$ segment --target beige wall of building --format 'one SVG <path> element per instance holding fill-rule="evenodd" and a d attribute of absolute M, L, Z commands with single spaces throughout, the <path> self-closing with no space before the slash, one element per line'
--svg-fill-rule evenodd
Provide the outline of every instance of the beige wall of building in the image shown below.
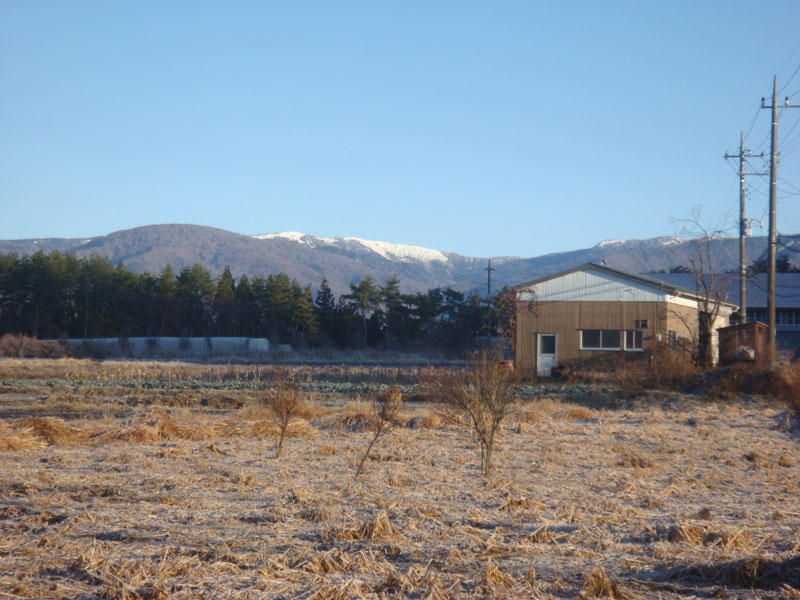
<path fill-rule="evenodd" d="M 516 347 L 515 359 L 517 368 L 524 371 L 536 370 L 536 352 L 537 334 L 557 334 L 557 363 L 564 363 L 600 356 L 619 356 L 640 354 L 634 350 L 581 350 L 581 330 L 591 329 L 636 330 L 636 321 L 646 320 L 648 327 L 642 329 L 644 341 L 643 350 L 648 349 L 658 337 L 666 343 L 668 331 L 675 331 L 679 338 L 691 339 L 690 324 L 697 322 L 697 309 L 667 302 L 579 301 L 528 302 L 519 301 L 517 312 Z"/>

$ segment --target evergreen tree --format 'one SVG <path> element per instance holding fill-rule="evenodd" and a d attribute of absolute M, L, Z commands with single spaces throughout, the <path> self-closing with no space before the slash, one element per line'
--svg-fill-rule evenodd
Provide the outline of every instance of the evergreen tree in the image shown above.
<path fill-rule="evenodd" d="M 215 290 L 214 283 L 208 270 L 196 262 L 190 267 L 183 268 L 177 278 L 176 285 L 176 294 L 179 305 L 183 313 L 181 335 L 200 336 L 211 335 L 211 312 Z"/>
<path fill-rule="evenodd" d="M 255 295 L 248 279 L 246 275 L 242 275 L 235 289 L 236 310 L 235 317 L 235 326 L 236 334 L 249 337 L 255 336 L 258 330 L 259 310 L 255 300 Z"/>
<path fill-rule="evenodd" d="M 400 281 L 398 275 L 394 275 L 386 281 L 385 285 L 380 288 L 380 297 L 383 304 L 383 322 L 385 337 L 390 344 L 396 341 L 403 345 L 409 343 L 407 322 L 410 316 L 410 312 L 400 291 Z"/>
<path fill-rule="evenodd" d="M 168 263 L 161 270 L 156 281 L 156 286 L 154 302 L 157 306 L 160 312 L 159 326 L 156 329 L 158 335 L 163 336 L 176 336 L 181 334 L 182 317 L 179 314 L 179 305 L 177 295 L 177 286 L 176 277 L 172 266 Z"/>
<path fill-rule="evenodd" d="M 350 283 L 351 293 L 343 296 L 350 305 L 356 310 L 362 321 L 363 327 L 363 338 L 366 343 L 367 337 L 367 319 L 369 315 L 379 309 L 380 295 L 380 290 L 375 284 L 373 279 L 370 275 L 366 275 L 358 285 Z"/>
<path fill-rule="evenodd" d="M 324 336 L 333 341 L 337 338 L 337 319 L 335 298 L 328 283 L 327 278 L 323 278 L 316 296 L 314 303 L 314 308 L 319 326 Z"/>
<path fill-rule="evenodd" d="M 264 311 L 265 325 L 269 339 L 283 343 L 291 343 L 292 332 L 290 318 L 293 302 L 291 281 L 286 274 L 280 273 L 276 275 L 269 275 L 266 280 L 264 288 Z"/>
<path fill-rule="evenodd" d="M 229 336 L 234 334 L 234 326 L 236 307 L 235 282 L 228 265 L 226 265 L 221 274 L 217 277 L 213 311 L 214 315 L 215 331 L 218 335 Z"/>
<path fill-rule="evenodd" d="M 291 326 L 290 331 L 290 342 L 292 346 L 296 346 L 299 340 L 316 334 L 318 325 L 316 319 L 312 297 L 311 285 L 303 289 L 296 280 L 292 280 L 291 290 L 292 292 L 292 305 L 289 320 Z"/>

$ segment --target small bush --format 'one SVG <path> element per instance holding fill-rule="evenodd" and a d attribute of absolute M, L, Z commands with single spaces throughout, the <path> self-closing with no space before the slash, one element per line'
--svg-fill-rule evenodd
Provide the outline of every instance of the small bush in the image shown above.
<path fill-rule="evenodd" d="M 470 429 L 477 439 L 480 450 L 482 476 L 489 477 L 492 465 L 492 457 L 497 434 L 504 420 L 515 408 L 516 400 L 511 387 L 514 380 L 514 374 L 504 363 L 499 353 L 483 353 L 472 358 L 467 368 L 461 371 L 439 371 L 427 370 L 419 376 L 420 385 L 430 399 L 437 404 L 446 419 L 454 423 L 460 423 Z"/>
<path fill-rule="evenodd" d="M 276 458 L 281 456 L 283 443 L 285 439 L 288 426 L 292 418 L 300 409 L 302 405 L 302 397 L 299 386 L 295 382 L 293 377 L 288 377 L 284 380 L 277 381 L 274 388 L 268 392 L 263 401 L 264 406 L 270 413 L 272 422 L 279 428 L 279 434 L 276 442 L 275 453 Z"/>
<path fill-rule="evenodd" d="M 747 394 L 762 395 L 774 400 L 789 402 L 790 407 L 800 415 L 800 360 L 782 364 L 779 368 L 769 369 L 757 368 L 750 364 L 737 364 L 723 371 L 709 392 L 709 396 L 714 398 L 727 399 Z"/>
<path fill-rule="evenodd" d="M 354 476 L 354 480 L 357 479 L 363 470 L 364 464 L 372 449 L 379 439 L 387 434 L 396 423 L 398 414 L 402 405 L 402 394 L 397 386 L 392 386 L 386 393 L 375 397 L 373 401 L 373 417 L 370 424 L 373 436 L 364 453 Z"/>
<path fill-rule="evenodd" d="M 61 358 L 67 356 L 68 354 L 65 348 L 60 342 L 52 341 L 41 341 L 37 339 L 22 335 L 12 334 L 6 334 L 0 340 L 0 357 L 27 358 Z"/>
<path fill-rule="evenodd" d="M 650 390 L 660 390 L 693 391 L 702 385 L 702 371 L 688 360 L 683 353 L 677 352 L 664 345 L 656 345 L 648 355 L 634 361 L 627 361 L 617 366 L 609 378 L 622 397 L 631 398 Z"/>

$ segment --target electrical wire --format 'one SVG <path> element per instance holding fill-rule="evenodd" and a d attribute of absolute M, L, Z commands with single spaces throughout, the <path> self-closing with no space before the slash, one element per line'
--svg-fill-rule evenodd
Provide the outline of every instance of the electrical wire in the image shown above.
<path fill-rule="evenodd" d="M 790 155 L 793 151 L 797 149 L 798 146 L 800 146 L 800 138 L 798 138 L 794 144 L 789 148 L 784 150 L 781 152 L 781 156 L 784 158 Z"/>
<path fill-rule="evenodd" d="M 771 134 L 771 130 L 770 132 L 769 130 L 762 140 L 755 148 L 752 152 L 758 152 L 758 150 L 762 148 L 767 140 L 768 140 Z"/>
<path fill-rule="evenodd" d="M 798 192 L 800 192 L 800 188 L 797 187 L 792 184 L 782 177 L 778 175 L 778 179 L 785 184 L 792 188 Z"/>
<path fill-rule="evenodd" d="M 761 107 L 757 107 L 755 114 L 748 128 L 746 133 L 744 135 L 744 140 L 746 141 L 752 130 L 761 111 Z"/>
<path fill-rule="evenodd" d="M 787 66 L 794 56 L 800 49 L 800 43 L 798 43 L 789 55 L 788 57 L 780 68 L 777 73 L 780 74 L 786 66 Z"/>
<path fill-rule="evenodd" d="M 791 82 L 800 70 L 800 65 L 799 63 L 797 67 L 795 70 L 792 75 L 789 79 L 778 92 L 779 94 L 782 93 Z"/>
<path fill-rule="evenodd" d="M 790 137 L 794 131 L 800 121 L 800 116 L 798 116 L 793 125 L 788 132 L 784 136 L 783 141 L 777 146 L 781 150 L 784 144 L 788 143 Z"/>

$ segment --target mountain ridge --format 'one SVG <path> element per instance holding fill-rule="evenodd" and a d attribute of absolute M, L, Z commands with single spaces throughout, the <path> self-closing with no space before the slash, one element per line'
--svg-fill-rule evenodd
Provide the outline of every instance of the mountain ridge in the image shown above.
<path fill-rule="evenodd" d="M 72 253 L 80 258 L 95 254 L 106 256 L 114 263 L 121 262 L 134 271 L 157 273 L 168 263 L 177 271 L 198 262 L 217 275 L 227 264 L 236 278 L 242 275 L 261 276 L 282 272 L 315 289 L 325 276 L 336 294 L 349 291 L 349 284 L 370 274 L 380 284 L 396 273 L 404 291 L 423 291 L 436 287 L 463 290 L 485 289 L 487 261 L 492 260 L 494 290 L 506 285 L 515 285 L 549 274 L 590 262 L 606 261 L 609 266 L 631 272 L 667 270 L 676 266 L 688 266 L 690 257 L 696 248 L 693 243 L 671 235 L 641 240 L 603 240 L 592 247 L 525 258 L 512 256 L 474 257 L 407 244 L 373 241 L 350 237 L 325 238 L 299 232 L 268 233 L 250 236 L 212 227 L 187 224 L 162 224 L 138 227 L 91 238 L 37 238 L 17 240 L 0 240 L 0 253 L 32 254 L 37 251 Z M 732 270 L 738 265 L 738 238 L 721 238 L 712 242 L 712 249 L 720 270 Z M 762 255 L 766 247 L 766 237 L 751 237 L 746 240 L 749 262 Z"/>

